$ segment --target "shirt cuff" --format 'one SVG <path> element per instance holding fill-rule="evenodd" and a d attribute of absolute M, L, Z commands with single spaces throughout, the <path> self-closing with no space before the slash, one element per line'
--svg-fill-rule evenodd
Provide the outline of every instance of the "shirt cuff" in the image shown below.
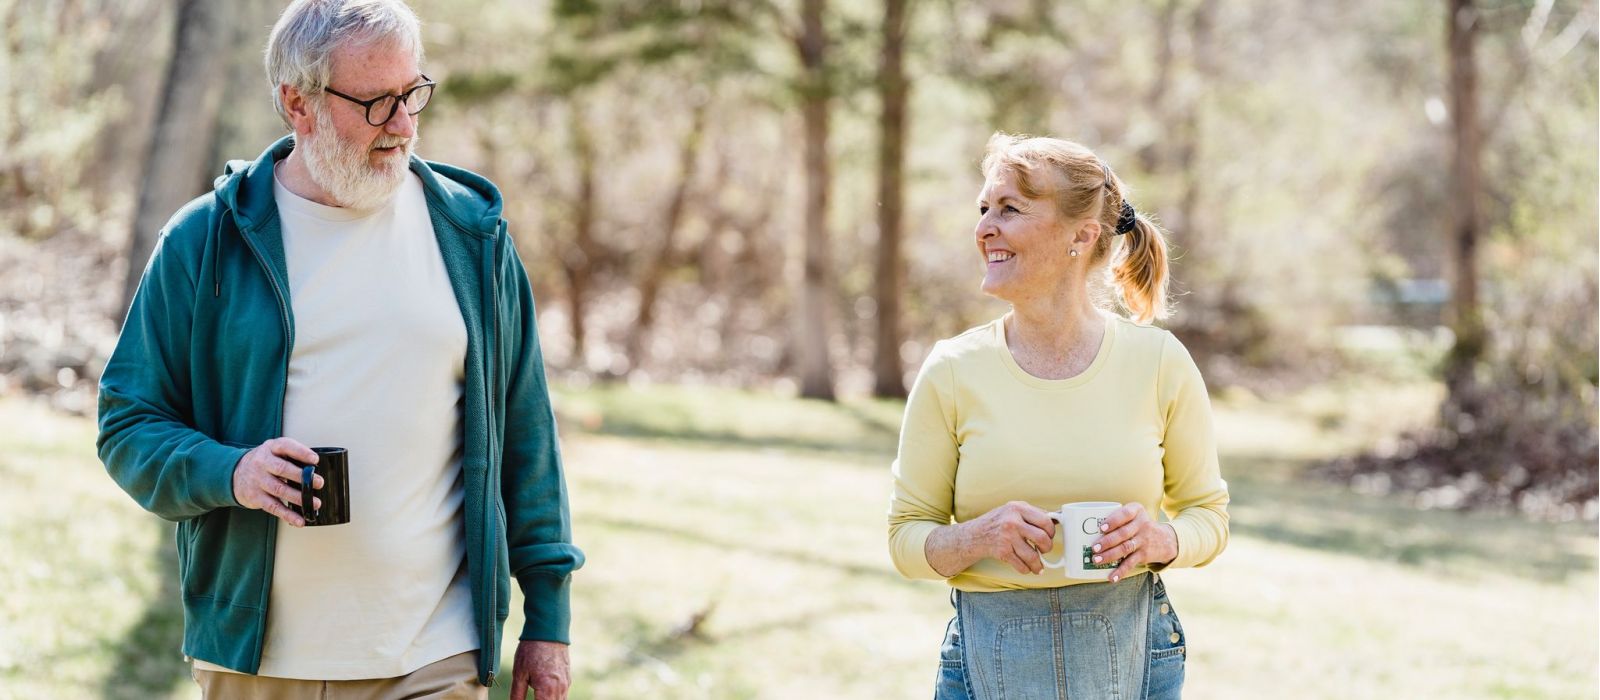
<path fill-rule="evenodd" d="M 939 527 L 937 523 L 917 521 L 902 524 L 896 538 L 898 543 L 893 559 L 896 567 L 903 576 L 913 579 L 946 580 L 950 578 L 940 573 L 932 567 L 927 558 L 926 549 L 927 540 L 933 531 Z"/>
<path fill-rule="evenodd" d="M 1203 563 L 1209 558 L 1205 556 L 1202 545 L 1203 535 L 1194 523 L 1189 522 L 1181 517 L 1169 522 L 1177 537 L 1177 556 L 1170 562 L 1159 568 L 1151 566 L 1152 570 L 1159 571 L 1163 569 L 1190 568 L 1197 566 Z"/>

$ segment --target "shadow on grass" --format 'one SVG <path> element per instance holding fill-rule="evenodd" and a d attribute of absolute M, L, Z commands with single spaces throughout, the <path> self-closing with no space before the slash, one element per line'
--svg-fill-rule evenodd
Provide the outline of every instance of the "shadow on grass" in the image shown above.
<path fill-rule="evenodd" d="M 890 421 L 886 422 L 885 417 L 875 416 L 863 408 L 862 404 L 854 403 L 839 403 L 838 407 L 840 411 L 849 415 L 858 421 L 870 434 L 887 439 L 891 445 L 897 443 L 901 426 L 899 420 L 900 414 L 896 412 Z"/>
<path fill-rule="evenodd" d="M 668 429 L 649 425 L 617 420 L 607 422 L 596 431 L 587 431 L 591 434 L 640 439 L 656 439 L 730 449 L 778 449 L 790 451 L 826 453 L 878 458 L 892 458 L 896 448 L 893 440 L 874 440 L 870 442 L 844 442 L 804 437 L 793 437 L 762 435 L 747 435 L 729 431 L 690 429 Z"/>
<path fill-rule="evenodd" d="M 767 546 L 756 546 L 738 539 L 722 538 L 691 530 L 667 525 L 603 516 L 590 516 L 585 519 L 586 524 L 593 524 L 664 536 L 706 545 L 723 550 L 738 550 L 787 560 L 807 566 L 825 568 L 849 575 L 869 578 L 899 586 L 917 586 L 916 582 L 909 581 L 889 568 L 833 560 L 810 552 Z"/>
<path fill-rule="evenodd" d="M 1537 581 L 1560 583 L 1572 576 L 1590 573 L 1596 566 L 1591 530 L 1584 524 L 1551 525 L 1499 514 L 1418 509 L 1396 496 L 1372 496 L 1360 494 L 1343 485 L 1320 480 L 1305 474 L 1309 463 L 1268 458 L 1238 457 L 1223 459 L 1231 493 L 1230 526 L 1233 533 L 1291 546 L 1454 573 L 1484 573 L 1507 574 Z"/>
<path fill-rule="evenodd" d="M 894 402 L 870 401 L 833 402 L 785 399 L 746 392 L 712 389 L 690 395 L 676 389 L 599 386 L 560 393 L 556 412 L 563 429 L 575 429 L 591 434 L 690 442 L 712 447 L 797 450 L 879 456 L 894 453 L 898 439 L 900 408 Z"/>
<path fill-rule="evenodd" d="M 175 527 L 170 523 L 158 522 L 163 537 L 152 564 L 160 577 L 160 585 L 143 614 L 126 635 L 115 644 L 114 659 L 107 675 L 101 682 L 101 697 L 139 699 L 169 697 L 175 693 L 182 683 L 189 680 L 189 669 L 181 655 L 183 616 L 174 537 Z"/>
<path fill-rule="evenodd" d="M 735 643 L 775 632 L 805 630 L 827 619 L 872 611 L 872 606 L 862 604 L 823 607 L 777 619 L 769 620 L 717 634 L 692 633 L 686 634 L 679 630 L 673 630 L 633 645 L 620 657 L 595 673 L 600 677 L 658 663 L 668 663 L 674 658 L 698 648 Z"/>

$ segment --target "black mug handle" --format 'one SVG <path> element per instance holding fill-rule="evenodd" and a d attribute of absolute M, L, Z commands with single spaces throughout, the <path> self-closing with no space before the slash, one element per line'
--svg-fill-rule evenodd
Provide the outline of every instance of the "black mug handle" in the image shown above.
<path fill-rule="evenodd" d="M 308 465 L 303 467 L 301 488 L 302 496 L 302 505 L 301 509 L 307 524 L 314 524 L 319 513 L 314 507 L 315 502 L 313 494 L 313 488 L 315 475 L 314 466 Z"/>

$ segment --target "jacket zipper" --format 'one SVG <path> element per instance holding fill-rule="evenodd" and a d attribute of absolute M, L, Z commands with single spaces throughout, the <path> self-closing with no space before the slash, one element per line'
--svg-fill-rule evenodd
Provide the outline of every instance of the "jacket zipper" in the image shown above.
<path fill-rule="evenodd" d="M 241 238 L 263 269 L 279 305 L 280 317 L 286 343 L 283 358 L 283 374 L 284 380 L 280 388 L 279 407 L 274 428 L 274 438 L 282 432 L 283 411 L 282 406 L 286 399 L 288 371 L 294 342 L 294 335 L 288 312 L 288 302 L 270 264 L 251 239 L 241 230 Z M 268 524 L 268 535 L 267 550 L 271 550 L 275 543 L 276 518 L 271 518 Z M 274 560 L 269 555 L 266 559 L 264 587 L 268 585 L 273 574 Z M 256 639 L 256 656 L 258 665 L 261 654 L 264 652 L 264 625 L 262 632 Z M 270 594 L 263 594 L 263 612 L 270 604 Z"/>
<path fill-rule="evenodd" d="M 495 238 L 491 242 L 493 248 L 491 276 L 491 303 L 488 312 L 492 319 L 492 335 L 485 343 L 485 426 L 489 434 L 488 461 L 485 471 L 485 494 L 490 508 L 484 509 L 488 527 L 484 543 L 485 583 L 488 604 L 485 608 L 482 628 L 486 637 L 493 636 L 498 606 L 497 584 L 498 580 L 498 560 L 496 544 L 498 540 L 498 514 L 500 510 L 500 492 L 494 488 L 494 471 L 500 459 L 500 447 L 497 443 L 497 431 L 493 421 L 495 401 L 494 394 L 496 383 L 496 359 L 499 340 L 499 276 L 501 245 L 499 234 L 503 226 L 503 222 L 497 225 Z M 500 641 L 485 639 L 485 648 L 499 654 L 498 644 L 488 643 Z M 488 685 L 493 686 L 495 677 L 492 672 L 488 677 Z"/>

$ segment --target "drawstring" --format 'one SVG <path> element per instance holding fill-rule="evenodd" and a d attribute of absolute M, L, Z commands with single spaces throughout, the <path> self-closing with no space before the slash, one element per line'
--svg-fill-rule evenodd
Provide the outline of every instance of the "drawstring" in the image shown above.
<path fill-rule="evenodd" d="M 214 282 L 214 297 L 220 298 L 221 262 L 221 253 L 220 249 L 221 241 L 220 225 L 213 228 L 213 260 Z"/>
<path fill-rule="evenodd" d="M 210 232 L 212 239 L 211 243 L 213 254 L 213 280 L 214 284 L 213 293 L 215 299 L 220 297 L 222 255 L 221 249 L 222 231 L 223 226 L 233 222 L 233 213 L 231 209 L 223 208 L 220 219 Z"/>

